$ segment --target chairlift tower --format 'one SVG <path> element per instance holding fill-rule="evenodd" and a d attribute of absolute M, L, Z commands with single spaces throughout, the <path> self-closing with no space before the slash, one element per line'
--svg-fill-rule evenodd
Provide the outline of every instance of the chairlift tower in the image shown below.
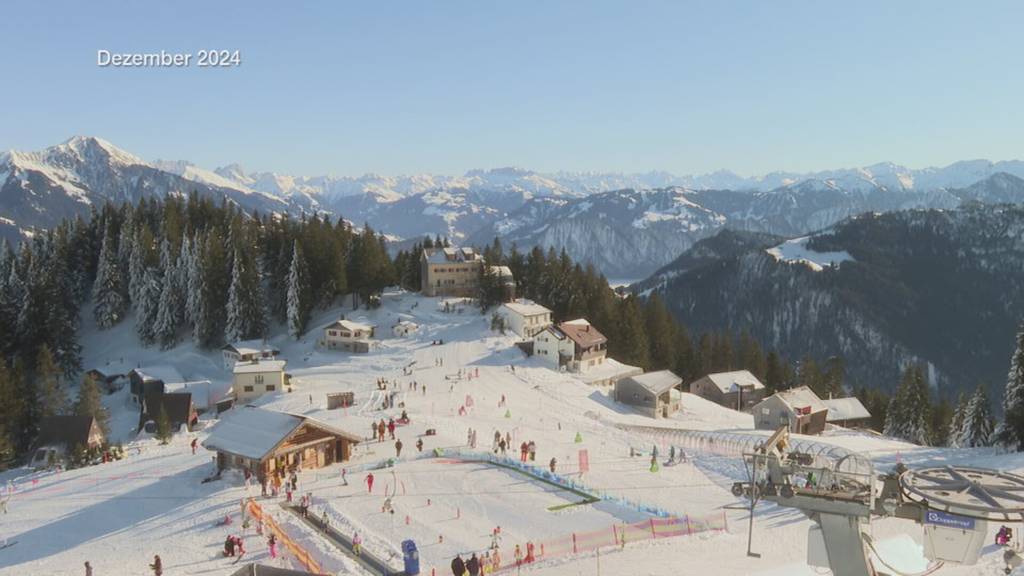
<path fill-rule="evenodd" d="M 748 538 L 748 555 L 757 556 L 751 549 L 755 504 L 762 499 L 800 510 L 816 523 L 808 533 L 808 565 L 829 568 L 834 576 L 883 576 L 871 561 L 871 551 L 884 568 L 896 573 L 878 554 L 868 533 L 872 517 L 891 517 L 912 521 L 923 526 L 926 558 L 934 562 L 949 562 L 967 565 L 975 564 L 988 532 L 988 522 L 1024 523 L 1024 477 L 995 470 L 955 466 L 945 466 L 914 470 L 898 465 L 893 473 L 876 475 L 872 463 L 865 457 L 852 453 L 834 461 L 811 454 L 789 451 L 789 428 L 782 427 L 752 452 L 744 455 L 750 481 L 733 485 L 733 495 L 749 497 L 751 514 Z"/>

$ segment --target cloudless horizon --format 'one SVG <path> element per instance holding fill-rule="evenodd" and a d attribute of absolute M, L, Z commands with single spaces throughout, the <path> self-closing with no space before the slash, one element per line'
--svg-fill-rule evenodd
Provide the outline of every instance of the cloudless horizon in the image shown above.
<path fill-rule="evenodd" d="M 946 165 L 959 160 L 1024 158 L 1021 104 L 1024 5 L 1017 3 L 885 2 L 835 3 L 785 2 L 532 2 L 497 4 L 462 1 L 371 3 L 176 2 L 172 3 L 62 2 L 8 4 L 0 24 L 0 48 L 6 56 L 0 100 L 0 149 L 37 150 L 81 134 L 100 137 L 146 159 L 187 160 L 207 169 L 238 162 L 248 170 L 304 175 L 416 174 L 461 174 L 471 169 L 516 166 L 538 171 L 643 172 L 661 170 L 681 175 L 730 170 L 747 177 L 779 170 L 801 172 L 893 162 L 915 168 Z M 240 50 L 243 64 L 236 68 L 103 68 L 96 65 L 96 52 L 193 52 L 203 49 Z"/>

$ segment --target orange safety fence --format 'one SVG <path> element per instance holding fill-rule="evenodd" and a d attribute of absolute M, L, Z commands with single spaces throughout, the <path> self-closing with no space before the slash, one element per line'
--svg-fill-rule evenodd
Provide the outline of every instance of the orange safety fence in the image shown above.
<path fill-rule="evenodd" d="M 258 503 L 251 499 L 249 499 L 247 509 L 249 514 L 257 521 L 262 520 L 264 532 L 268 530 L 274 534 L 279 544 L 283 545 L 307 571 L 313 574 L 323 574 L 320 566 L 306 550 L 285 533 L 269 514 L 266 513 Z"/>
<path fill-rule="evenodd" d="M 524 563 L 554 559 L 593 551 L 600 548 L 622 546 L 635 542 L 689 535 L 710 531 L 727 530 L 727 520 L 725 510 L 719 514 L 714 514 L 703 517 L 695 517 L 687 515 L 679 517 L 653 518 L 640 522 L 629 524 L 615 524 L 602 529 L 586 532 L 578 532 L 554 539 L 519 544 L 521 559 L 515 557 L 515 543 L 506 544 L 497 551 L 498 563 L 493 563 L 495 551 L 487 551 L 492 555 L 488 573 L 512 569 Z M 529 551 L 531 543 L 533 548 L 531 558 Z"/>

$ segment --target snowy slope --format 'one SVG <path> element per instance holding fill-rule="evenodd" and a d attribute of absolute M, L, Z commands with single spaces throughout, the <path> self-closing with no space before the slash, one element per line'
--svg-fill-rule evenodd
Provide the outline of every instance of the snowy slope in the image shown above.
<path fill-rule="evenodd" d="M 485 548 L 492 528 L 502 526 L 502 550 L 527 540 L 540 541 L 644 518 L 635 506 L 658 508 L 672 514 L 727 514 L 728 531 L 602 549 L 602 570 L 627 574 L 678 575 L 681 564 L 699 574 L 742 575 L 814 574 L 804 564 L 808 520 L 793 512 L 766 505 L 758 508 L 753 548 L 764 555 L 759 561 L 744 556 L 746 517 L 728 487 L 745 473 L 737 457 L 691 451 L 691 462 L 650 473 L 648 457 L 629 457 L 630 448 L 647 452 L 656 442 L 664 455 L 669 446 L 647 433 L 628 431 L 628 427 L 655 422 L 609 400 L 607 392 L 523 358 L 510 337 L 489 332 L 487 319 L 470 307 L 446 315 L 436 300 L 403 293 L 387 293 L 378 311 L 336 309 L 320 313 L 312 325 L 322 327 L 344 312 L 351 320 L 375 322 L 386 336 L 370 354 L 353 355 L 316 349 L 316 330 L 297 342 L 282 336 L 273 338 L 294 377 L 296 392 L 265 396 L 254 403 L 267 408 L 312 416 L 360 435 L 368 435 L 370 423 L 398 415 L 401 409 L 380 410 L 376 378 L 389 378 L 412 421 L 397 431 L 405 446 L 395 469 L 374 471 L 377 479 L 372 495 L 363 483 L 365 469 L 395 455 L 393 441 L 362 443 L 346 465 L 348 486 L 341 481 L 342 465 L 300 473 L 300 492 L 314 494 L 313 514 L 326 514 L 342 532 L 360 531 L 367 550 L 398 568 L 397 547 L 409 536 L 419 543 L 424 571 L 444 572 L 453 554 Z M 126 461 L 60 473 L 14 470 L 0 474 L 0 483 L 14 482 L 9 514 L 0 516 L 0 536 L 18 543 L 0 552 L 0 575 L 31 573 L 77 576 L 86 559 L 101 573 L 143 573 L 153 554 L 161 554 L 169 575 L 229 574 L 233 567 L 219 553 L 225 535 L 238 532 L 238 505 L 246 490 L 239 475 L 204 484 L 199 481 L 212 471 L 209 453 L 192 456 L 187 446 L 193 436 L 202 441 L 207 430 L 178 434 L 166 448 L 145 437 L 130 442 Z M 536 441 L 539 466 L 556 457 L 559 472 L 610 499 L 599 504 L 553 512 L 547 507 L 571 501 L 567 493 L 506 470 L 447 458 L 418 460 L 414 443 L 422 437 L 427 452 L 435 448 L 473 452 L 466 444 L 468 428 L 478 430 L 478 451 L 490 451 L 494 430 L 513 435 L 513 443 Z M 169 366 L 185 374 L 227 382 L 217 353 L 196 352 L 188 343 L 169 351 L 138 349 L 124 325 L 104 334 L 85 329 L 86 366 L 113 363 Z M 868 454 L 881 470 L 899 460 L 914 466 L 941 460 L 1020 470 L 1024 459 L 983 449 L 950 450 L 919 447 L 866 434 L 840 431 L 812 439 Z M 682 412 L 656 425 L 671 429 L 718 431 L 723 437 L 754 434 L 749 417 L 686 394 Z M 913 572 L 922 568 L 919 526 L 884 519 L 873 526 L 887 560 Z M 350 560 L 298 520 L 279 512 L 281 523 L 333 574 L 358 574 Z M 540 563 L 525 571 L 544 575 L 593 574 L 596 557 L 584 555 Z M 106 398 L 119 433 L 129 436 L 133 412 L 123 393 Z M 950 576 L 997 574 L 998 551 L 988 548 L 980 566 L 943 569 Z M 325 393 L 353 390 L 357 406 L 346 410 L 325 410 Z M 401 319 L 412 319 L 422 327 L 414 337 L 390 338 L 389 325 Z M 244 540 L 253 559 L 267 561 L 265 542 L 249 531 Z M 589 450 L 591 471 L 579 476 L 578 450 Z M 393 496 L 394 515 L 381 513 L 385 489 Z M 215 521 L 228 513 L 236 516 L 234 527 L 214 527 Z M 422 436 L 427 427 L 437 430 L 436 436 Z M 273 500 L 262 500 L 265 508 L 275 509 Z"/>

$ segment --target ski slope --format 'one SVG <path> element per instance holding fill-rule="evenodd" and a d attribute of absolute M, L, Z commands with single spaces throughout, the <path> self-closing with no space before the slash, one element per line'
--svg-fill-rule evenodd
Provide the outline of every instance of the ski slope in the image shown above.
<path fill-rule="evenodd" d="M 732 455 L 691 452 L 689 462 L 651 472 L 649 453 L 656 443 L 664 461 L 670 447 L 661 436 L 628 431 L 630 426 L 650 426 L 753 435 L 751 418 L 685 393 L 681 412 L 656 422 L 610 400 L 607 389 L 596 388 L 523 357 L 511 337 L 489 331 L 489 319 L 472 308 L 445 314 L 435 299 L 397 292 L 384 295 L 382 308 L 372 311 L 335 308 L 316 317 L 308 334 L 297 342 L 281 334 L 271 340 L 287 361 L 296 391 L 261 397 L 252 403 L 266 408 L 311 416 L 366 437 L 373 422 L 398 417 L 403 408 L 381 410 L 377 378 L 386 378 L 412 421 L 396 430 L 404 446 L 395 468 L 374 469 L 395 454 L 394 440 L 362 442 L 350 462 L 300 474 L 299 492 L 313 494 L 312 515 L 328 514 L 331 525 L 350 535 L 358 530 L 367 551 L 400 568 L 399 544 L 410 537 L 419 545 L 424 573 L 447 574 L 452 555 L 486 549 L 494 527 L 502 526 L 502 547 L 643 519 L 645 507 L 673 515 L 727 514 L 728 531 L 629 544 L 619 548 L 531 565 L 522 571 L 545 575 L 595 574 L 597 562 L 607 574 L 817 575 L 805 565 L 808 520 L 795 511 L 765 504 L 757 508 L 752 546 L 761 559 L 745 556 L 748 513 L 729 491 L 732 481 L 746 479 L 741 461 Z M 36 472 L 20 469 L 0 473 L 0 484 L 16 486 L 6 515 L 0 515 L 0 538 L 18 543 L 0 551 L 0 576 L 29 574 L 78 575 L 87 559 L 98 574 L 145 574 L 154 554 L 161 554 L 167 574 L 220 576 L 233 572 L 232 562 L 220 555 L 225 536 L 243 532 L 237 520 L 242 499 L 250 494 L 240 476 L 228 473 L 221 481 L 201 483 L 214 471 L 210 452 L 189 450 L 191 438 L 205 439 L 209 415 L 195 433 L 179 433 L 167 447 L 133 433 L 138 412 L 123 392 L 104 398 L 113 415 L 114 436 L 129 440 L 126 460 L 67 472 Z M 102 334 L 86 326 L 85 367 L 109 364 L 171 366 L 188 379 L 206 379 L 226 391 L 231 375 L 222 368 L 219 351 L 203 352 L 186 343 L 167 351 L 138 348 L 130 321 Z M 900 461 L 912 466 L 952 462 L 1014 470 L 1024 469 L 1024 458 L 987 449 L 924 448 L 870 434 L 840 430 L 810 439 L 867 454 L 881 471 Z M 477 451 L 491 451 L 494 432 L 511 435 L 514 457 L 521 442 L 533 440 L 537 447 L 536 465 L 544 467 L 555 457 L 557 472 L 605 499 L 592 505 L 550 510 L 578 499 L 571 493 L 502 468 L 452 457 L 424 458 L 415 449 L 417 438 L 424 441 L 424 450 L 467 451 L 467 431 L 477 430 Z M 887 561 L 914 573 L 923 567 L 920 526 L 893 519 L 873 522 L 874 537 Z M 379 346 L 369 354 L 357 355 L 316 349 L 317 329 L 342 315 L 378 325 Z M 298 519 L 282 511 L 275 514 L 284 528 L 334 574 L 363 574 L 357 565 Z M 989 546 L 979 566 L 947 566 L 937 573 L 955 576 L 1002 574 L 998 550 Z M 250 529 L 244 536 L 249 558 L 269 562 L 265 541 Z M 357 405 L 348 409 L 326 410 L 326 393 L 354 391 Z M 417 322 L 421 330 L 407 338 L 392 338 L 390 327 L 401 318 Z M 589 471 L 580 475 L 579 451 L 589 453 Z M 372 494 L 363 481 L 370 468 L 376 477 Z M 230 527 L 214 525 L 229 513 L 237 521 Z M 260 500 L 266 510 L 280 509 L 273 499 Z M 381 512 L 389 495 L 395 514 Z"/>

